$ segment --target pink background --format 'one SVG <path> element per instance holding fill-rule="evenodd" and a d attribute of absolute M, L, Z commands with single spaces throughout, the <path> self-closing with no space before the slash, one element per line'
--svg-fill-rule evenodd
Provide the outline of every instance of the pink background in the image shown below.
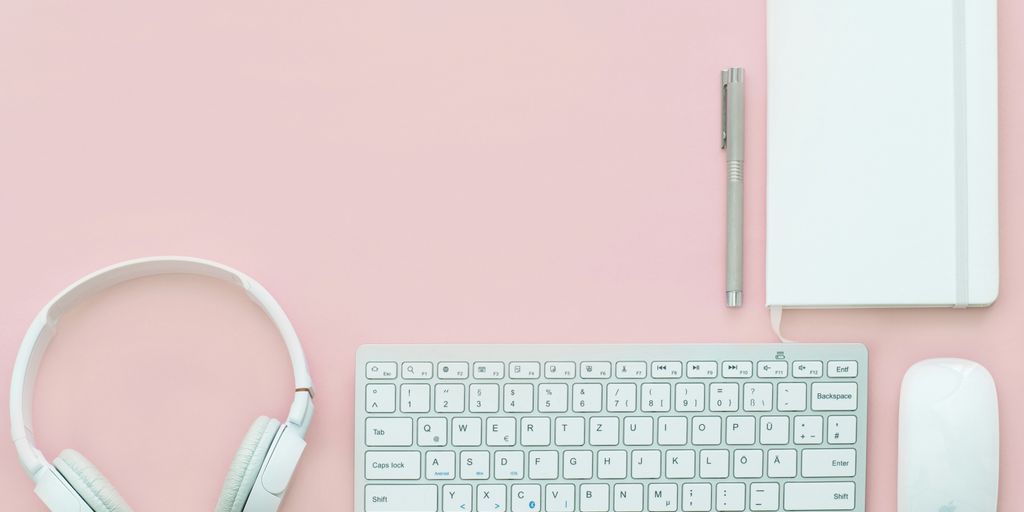
<path fill-rule="evenodd" d="M 28 321 L 52 295 L 81 275 L 124 258 L 168 253 L 201 256 L 232 264 L 261 280 L 285 306 L 302 337 L 320 393 L 308 451 L 283 510 L 345 510 L 352 506 L 353 351 L 363 342 L 575 342 L 772 341 L 763 299 L 765 66 L 763 1 L 665 2 L 175 2 L 11 0 L 0 6 L 0 230 L 4 248 L 0 273 L 0 374 L 7 374 Z M 69 315 L 42 368 L 37 403 L 38 443 L 50 457 L 71 446 L 90 457 L 139 511 L 208 510 L 215 501 L 231 457 L 253 417 L 286 414 L 291 385 L 285 352 L 259 311 L 228 286 L 197 278 L 165 277 L 130 283 L 98 297 Z M 868 506 L 875 511 L 895 509 L 897 407 L 900 376 L 914 361 L 935 356 L 964 356 L 988 365 L 1002 394 L 1002 509 L 1024 503 L 1024 418 L 1018 399 L 1024 388 L 1024 200 L 1023 103 L 1019 83 L 1024 77 L 1024 3 L 1000 1 L 1002 294 L 996 305 L 984 310 L 794 312 L 786 315 L 786 335 L 802 340 L 863 341 L 871 348 Z M 747 306 L 734 312 L 723 307 L 724 168 L 719 142 L 717 70 L 728 64 L 748 68 Z M 0 490 L 6 510 L 42 510 L 8 443 L 0 443 Z"/>

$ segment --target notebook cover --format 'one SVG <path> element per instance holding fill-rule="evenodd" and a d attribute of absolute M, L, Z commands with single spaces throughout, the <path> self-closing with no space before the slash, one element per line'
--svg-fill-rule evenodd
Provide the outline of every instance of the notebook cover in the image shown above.
<path fill-rule="evenodd" d="M 768 0 L 768 42 L 767 299 L 768 306 L 821 307 L 981 306 L 990 304 L 998 294 L 996 0 Z"/>

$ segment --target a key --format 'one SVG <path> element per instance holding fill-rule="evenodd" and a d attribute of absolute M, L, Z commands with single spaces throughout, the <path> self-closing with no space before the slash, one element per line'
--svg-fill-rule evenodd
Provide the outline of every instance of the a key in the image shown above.
<path fill-rule="evenodd" d="M 610 510 L 609 505 L 609 485 L 605 484 L 584 484 L 580 486 L 580 512 L 604 512 Z"/>
<path fill-rule="evenodd" d="M 828 425 L 827 440 L 828 444 L 852 444 L 856 442 L 857 418 L 854 416 L 830 416 L 827 421 Z"/>
<path fill-rule="evenodd" d="M 670 384 L 664 383 L 645 383 L 641 385 L 641 410 L 644 412 L 666 412 L 670 410 L 671 406 L 671 388 Z"/>
<path fill-rule="evenodd" d="M 820 511 L 853 510 L 855 503 L 855 484 L 851 482 L 786 482 L 784 486 L 783 494 L 785 511 Z"/>
<path fill-rule="evenodd" d="M 460 460 L 460 478 L 464 480 L 487 480 L 490 476 L 490 452 L 484 451 L 464 451 L 459 454 Z"/>
<path fill-rule="evenodd" d="M 819 416 L 796 416 L 794 419 L 794 444 L 821 444 L 823 436 L 823 419 Z"/>
<path fill-rule="evenodd" d="M 364 510 L 368 512 L 437 512 L 437 485 L 367 485 L 365 489 Z"/>
<path fill-rule="evenodd" d="M 503 388 L 504 396 L 504 411 L 508 413 L 528 413 L 533 412 L 533 384 L 505 384 Z"/>
<path fill-rule="evenodd" d="M 733 445 L 750 445 L 754 444 L 755 432 L 755 418 L 751 416 L 731 416 L 726 418 L 726 444 Z"/>
<path fill-rule="evenodd" d="M 371 417 L 366 420 L 365 428 L 366 445 L 373 447 L 406 447 L 412 445 L 413 423 L 411 418 L 391 418 Z"/>
<path fill-rule="evenodd" d="M 558 478 L 558 464 L 559 452 L 552 450 L 545 450 L 541 451 L 531 451 L 528 455 L 528 475 L 531 480 L 552 480 Z"/>
<path fill-rule="evenodd" d="M 434 411 L 440 413 L 461 413 L 465 411 L 465 386 L 462 384 L 437 384 L 435 387 L 435 402 Z"/>
<path fill-rule="evenodd" d="M 628 417 L 623 419 L 623 443 L 628 446 L 649 446 L 653 444 L 653 418 L 646 416 L 641 417 Z"/>
<path fill-rule="evenodd" d="M 532 484 L 518 484 L 511 487 L 511 512 L 538 512 L 540 509 L 541 489 L 540 485 Z"/>
<path fill-rule="evenodd" d="M 745 383 L 743 387 L 743 410 L 751 412 L 758 412 L 771 411 L 773 408 L 773 385 L 770 383 Z"/>
<path fill-rule="evenodd" d="M 676 484 L 672 483 L 653 483 L 648 486 L 648 508 L 653 512 L 676 512 L 678 509 L 678 488 Z"/>
<path fill-rule="evenodd" d="M 470 412 L 477 413 L 494 413 L 499 411 L 499 395 L 500 393 L 498 384 L 471 384 L 469 388 L 469 406 Z"/>
<path fill-rule="evenodd" d="M 499 480 L 522 480 L 525 476 L 524 470 L 525 464 L 524 460 L 525 456 L 524 452 L 520 451 L 496 451 L 494 454 L 494 479 Z"/>
<path fill-rule="evenodd" d="M 402 364 L 402 378 L 408 380 L 425 380 L 433 378 L 433 365 L 429 362 L 406 362 Z"/>
<path fill-rule="evenodd" d="M 440 362 L 437 366 L 437 378 L 442 380 L 455 379 L 465 379 L 469 377 L 469 366 L 467 362 Z"/>
<path fill-rule="evenodd" d="M 587 480 L 593 477 L 593 452 L 586 450 L 568 450 L 563 452 L 563 478 L 568 480 L 579 479 Z"/>
<path fill-rule="evenodd" d="M 764 445 L 781 445 L 789 443 L 789 417 L 785 416 L 762 416 L 760 419 L 760 443 Z"/>
<path fill-rule="evenodd" d="M 796 458 L 797 454 L 796 450 L 786 449 L 768 450 L 767 471 L 769 478 L 794 478 L 796 475 Z"/>
<path fill-rule="evenodd" d="M 545 378 L 550 379 L 571 379 L 576 377 L 576 367 L 574 362 L 549 362 L 545 364 Z"/>
<path fill-rule="evenodd" d="M 779 483 L 752 483 L 750 486 L 750 509 L 755 512 L 768 511 L 777 511 L 779 506 Z"/>
<path fill-rule="evenodd" d="M 739 407 L 739 385 L 736 383 L 712 383 L 709 387 L 710 410 L 716 412 L 730 412 L 737 411 Z"/>
<path fill-rule="evenodd" d="M 778 410 L 785 412 L 800 412 L 806 410 L 807 385 L 802 382 L 797 383 L 779 383 L 778 388 Z"/>
<path fill-rule="evenodd" d="M 427 384 L 402 384 L 400 388 L 400 410 L 404 413 L 424 413 L 430 411 L 430 386 Z"/>
<path fill-rule="evenodd" d="M 658 420 L 658 444 L 664 446 L 678 446 L 685 445 L 687 440 L 687 419 L 684 417 L 660 417 Z"/>
<path fill-rule="evenodd" d="M 745 495 L 746 493 L 745 484 L 741 483 L 718 483 L 716 486 L 716 508 L 718 512 L 741 512 L 745 510 Z"/>
<path fill-rule="evenodd" d="M 712 504 L 712 488 L 711 484 L 703 483 L 697 484 L 683 484 L 681 494 L 682 510 L 686 512 L 710 512 Z"/>
<path fill-rule="evenodd" d="M 647 377 L 647 363 L 640 361 L 634 361 L 632 362 L 620 362 L 616 364 L 616 378 L 621 379 L 641 379 Z"/>
<path fill-rule="evenodd" d="M 473 378 L 483 380 L 501 379 L 505 377 L 504 362 L 476 362 L 473 366 Z"/>
<path fill-rule="evenodd" d="M 576 495 L 575 486 L 571 484 L 550 484 L 545 487 L 545 495 L 544 504 L 546 512 L 574 512 L 576 505 L 575 497 Z"/>
<path fill-rule="evenodd" d="M 584 443 L 584 432 L 585 420 L 581 417 L 559 417 L 555 419 L 555 444 L 558 446 L 582 446 Z"/>
<path fill-rule="evenodd" d="M 600 412 L 602 409 L 602 388 L 601 384 L 579 383 L 573 385 L 572 389 L 573 399 L 573 411 L 582 413 L 589 412 Z"/>
<path fill-rule="evenodd" d="M 442 488 L 442 512 L 466 512 L 472 510 L 472 485 L 444 485 Z"/>
<path fill-rule="evenodd" d="M 547 417 L 525 417 L 520 420 L 520 443 L 524 446 L 546 446 L 550 444 L 551 424 L 551 419 Z"/>
<path fill-rule="evenodd" d="M 538 411 L 548 413 L 563 413 L 568 411 L 569 393 L 567 384 L 549 384 L 545 383 L 538 386 Z"/>
<path fill-rule="evenodd" d="M 369 362 L 366 366 L 366 378 L 370 380 L 393 379 L 397 377 L 397 362 Z"/>
<path fill-rule="evenodd" d="M 817 411 L 854 411 L 857 407 L 857 384 L 854 382 L 817 382 L 812 385 L 811 398 L 811 409 Z"/>
<path fill-rule="evenodd" d="M 487 419 L 486 426 L 486 441 L 488 446 L 514 446 L 516 443 L 516 419 L 509 417 L 492 417 Z"/>
<path fill-rule="evenodd" d="M 840 477 L 854 477 L 856 468 L 856 452 L 852 449 L 806 449 L 801 452 L 801 475 L 806 478 L 823 477 L 833 478 Z"/>
<path fill-rule="evenodd" d="M 602 450 L 597 452 L 597 477 L 600 479 L 623 479 L 627 477 L 627 452 L 623 450 Z"/>
<path fill-rule="evenodd" d="M 619 418 L 615 417 L 592 417 L 590 420 L 589 437 L 591 446 L 614 446 L 619 444 Z"/>
<path fill-rule="evenodd" d="M 395 412 L 396 388 L 394 384 L 371 384 L 366 386 L 365 391 L 365 404 L 366 412 L 371 413 L 391 413 Z"/>
<path fill-rule="evenodd" d="M 482 443 L 482 420 L 478 417 L 458 417 L 452 419 L 451 437 L 453 446 L 480 446 Z"/>
<path fill-rule="evenodd" d="M 675 405 L 676 412 L 700 412 L 704 411 L 705 403 L 705 388 L 704 384 L 676 384 L 675 389 L 676 394 Z"/>
<path fill-rule="evenodd" d="M 580 376 L 584 379 L 606 379 L 611 377 L 612 368 L 610 362 L 582 362 L 580 365 Z"/>
<path fill-rule="evenodd" d="M 617 512 L 642 512 L 643 508 L 643 484 L 615 484 L 613 490 L 614 502 L 614 510 Z"/>
<path fill-rule="evenodd" d="M 636 394 L 637 392 L 636 385 L 632 383 L 613 383 L 607 385 L 607 401 L 606 410 L 609 412 L 636 412 Z"/>
<path fill-rule="evenodd" d="M 431 418 L 423 417 L 418 419 L 417 430 L 417 444 L 422 447 L 434 447 L 445 446 L 447 443 L 447 419 L 439 417 Z"/>
<path fill-rule="evenodd" d="M 694 445 L 717 445 L 721 443 L 722 422 L 722 418 L 718 416 L 698 416 L 692 418 L 691 441 Z"/>
<path fill-rule="evenodd" d="M 693 450 L 668 450 L 665 454 L 665 477 L 671 479 L 686 479 L 695 477 L 695 470 L 696 452 Z"/>
<path fill-rule="evenodd" d="M 425 455 L 425 471 L 426 479 L 431 480 L 452 480 L 456 478 L 455 456 L 455 452 L 449 451 L 428 451 Z"/>
<path fill-rule="evenodd" d="M 735 478 L 761 478 L 763 475 L 763 452 L 760 450 L 735 450 L 733 454 L 733 474 Z"/>
<path fill-rule="evenodd" d="M 507 487 L 502 484 L 482 484 L 477 486 L 477 510 L 482 511 L 507 512 Z"/>
<path fill-rule="evenodd" d="M 701 450 L 699 453 L 700 478 L 705 479 L 727 478 L 729 475 L 729 450 Z"/>
<path fill-rule="evenodd" d="M 634 450 L 631 454 L 631 478 L 640 480 L 661 478 L 661 452 L 657 450 Z"/>
<path fill-rule="evenodd" d="M 370 480 L 416 480 L 420 478 L 421 456 L 420 452 L 408 451 L 366 451 L 365 456 L 365 479 Z"/>
<path fill-rule="evenodd" d="M 853 378 L 858 376 L 858 363 L 855 361 L 829 361 L 827 366 L 828 370 L 828 376 L 831 378 Z"/>
<path fill-rule="evenodd" d="M 536 362 L 509 362 L 509 378 L 514 379 L 535 379 L 540 377 L 540 363 Z"/>

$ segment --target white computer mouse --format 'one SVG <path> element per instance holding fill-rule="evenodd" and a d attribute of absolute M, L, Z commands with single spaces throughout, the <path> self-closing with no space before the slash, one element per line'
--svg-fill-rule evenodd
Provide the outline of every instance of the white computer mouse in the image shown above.
<path fill-rule="evenodd" d="M 999 455 L 999 427 L 996 389 L 990 373 L 978 363 L 961 359 L 931 359 L 917 363 L 908 370 L 903 380 L 900 400 L 898 512 L 995 512 L 997 507 Z"/>

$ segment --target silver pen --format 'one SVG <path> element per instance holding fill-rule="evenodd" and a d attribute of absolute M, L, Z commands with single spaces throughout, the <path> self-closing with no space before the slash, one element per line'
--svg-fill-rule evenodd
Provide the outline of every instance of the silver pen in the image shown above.
<path fill-rule="evenodd" d="M 727 187 L 727 217 L 726 276 L 726 303 L 728 307 L 739 307 L 742 303 L 743 259 L 743 174 L 744 152 L 744 68 L 728 68 L 721 71 L 722 87 L 722 130 L 721 148 L 726 151 Z"/>

